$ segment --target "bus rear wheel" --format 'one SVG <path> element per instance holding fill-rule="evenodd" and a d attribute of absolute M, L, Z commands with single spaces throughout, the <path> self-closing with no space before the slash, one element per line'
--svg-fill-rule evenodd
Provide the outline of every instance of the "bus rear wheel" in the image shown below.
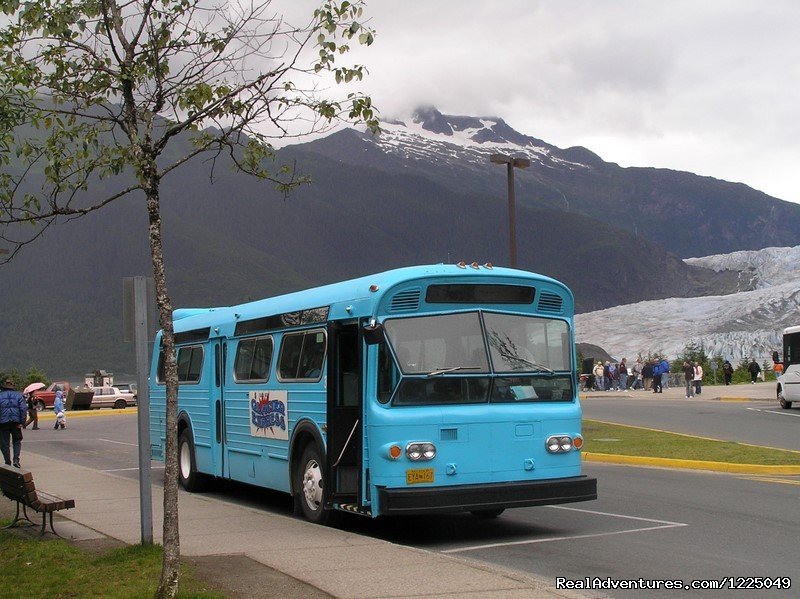
<path fill-rule="evenodd" d="M 330 513 L 324 509 L 323 496 L 323 491 L 325 483 L 324 476 L 324 463 L 321 457 L 321 453 L 315 444 L 309 444 L 304 449 L 296 473 L 296 492 L 295 501 L 299 503 L 299 511 L 307 521 L 319 524 L 326 524 Z"/>
<path fill-rule="evenodd" d="M 180 433 L 178 444 L 178 458 L 179 482 L 184 489 L 189 492 L 196 492 L 201 490 L 203 486 L 203 478 L 201 474 L 197 472 L 195 458 L 195 454 L 192 435 L 188 428 Z"/>

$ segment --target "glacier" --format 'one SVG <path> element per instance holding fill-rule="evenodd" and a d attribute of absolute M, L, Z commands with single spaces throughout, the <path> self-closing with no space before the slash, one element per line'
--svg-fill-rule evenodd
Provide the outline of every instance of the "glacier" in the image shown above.
<path fill-rule="evenodd" d="M 800 246 L 784 248 L 770 248 L 686 259 L 686 263 L 719 271 L 728 270 L 738 271 L 741 291 L 727 295 L 645 301 L 576 315 L 575 320 L 576 341 L 599 345 L 616 358 L 635 359 L 638 355 L 661 354 L 673 359 L 682 353 L 687 344 L 694 343 L 703 347 L 709 356 L 719 356 L 735 364 L 744 359 L 755 358 L 760 362 L 771 361 L 772 351 L 781 349 L 783 328 L 800 324 Z"/>

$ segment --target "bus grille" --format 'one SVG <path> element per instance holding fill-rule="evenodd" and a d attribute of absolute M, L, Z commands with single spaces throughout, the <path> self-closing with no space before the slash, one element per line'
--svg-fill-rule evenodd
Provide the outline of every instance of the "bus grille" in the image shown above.
<path fill-rule="evenodd" d="M 555 294 L 544 291 L 540 293 L 538 305 L 538 311 L 543 312 L 555 313 L 559 314 L 563 313 L 563 301 L 561 297 Z"/>
<path fill-rule="evenodd" d="M 449 428 L 447 429 L 440 429 L 440 439 L 443 441 L 456 441 L 458 437 L 458 428 Z"/>
<path fill-rule="evenodd" d="M 421 291 L 419 288 L 398 292 L 392 299 L 391 305 L 389 309 L 390 312 L 401 312 L 414 311 L 419 308 L 419 303 Z"/>

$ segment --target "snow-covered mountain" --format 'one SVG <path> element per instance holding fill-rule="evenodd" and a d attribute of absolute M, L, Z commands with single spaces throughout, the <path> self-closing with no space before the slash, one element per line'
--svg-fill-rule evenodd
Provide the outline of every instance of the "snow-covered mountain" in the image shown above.
<path fill-rule="evenodd" d="M 400 156 L 406 159 L 415 159 L 437 164 L 452 162 L 462 167 L 473 167 L 486 172 L 490 154 L 499 153 L 528 158 L 533 162 L 550 168 L 559 167 L 589 169 L 592 162 L 601 162 L 600 158 L 584 148 L 572 148 L 563 150 L 536 138 L 519 133 L 498 117 L 479 117 L 444 115 L 431 106 L 418 109 L 406 118 L 387 121 L 381 124 L 381 134 L 374 139 L 377 146 L 386 153 Z"/>
<path fill-rule="evenodd" d="M 731 270 L 739 272 L 740 287 L 747 290 L 728 295 L 691 298 L 676 298 L 642 302 L 576 315 L 576 341 L 597 344 L 617 358 L 633 358 L 640 354 L 663 353 L 672 358 L 680 354 L 688 343 L 702 344 L 709 355 L 720 356 L 736 362 L 743 358 L 755 357 L 761 361 L 770 359 L 773 350 L 780 349 L 782 328 L 800 324 L 800 246 L 785 248 L 770 248 L 687 259 L 687 263 L 712 269 L 716 271 Z"/>

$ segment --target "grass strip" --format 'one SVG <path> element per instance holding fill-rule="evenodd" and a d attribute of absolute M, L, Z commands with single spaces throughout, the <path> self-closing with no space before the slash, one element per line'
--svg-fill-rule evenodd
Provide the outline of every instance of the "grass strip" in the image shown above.
<path fill-rule="evenodd" d="M 95 597 L 104 598 L 137 599 L 154 595 L 160 577 L 163 551 L 160 545 L 145 546 L 134 545 L 111 549 L 98 554 L 87 552 L 62 540 L 40 540 L 7 531 L 0 531 L 0 586 L 4 598 L 46 597 L 50 599 Z M 190 569 L 182 566 L 179 597 L 190 599 L 221 599 L 225 596 L 212 590 L 193 577 Z"/>
<path fill-rule="evenodd" d="M 583 421 L 584 451 L 605 454 L 719 462 L 742 464 L 769 465 L 800 465 L 800 452 L 791 451 L 727 441 L 717 440 L 632 426 L 609 423 L 587 419 Z"/>

